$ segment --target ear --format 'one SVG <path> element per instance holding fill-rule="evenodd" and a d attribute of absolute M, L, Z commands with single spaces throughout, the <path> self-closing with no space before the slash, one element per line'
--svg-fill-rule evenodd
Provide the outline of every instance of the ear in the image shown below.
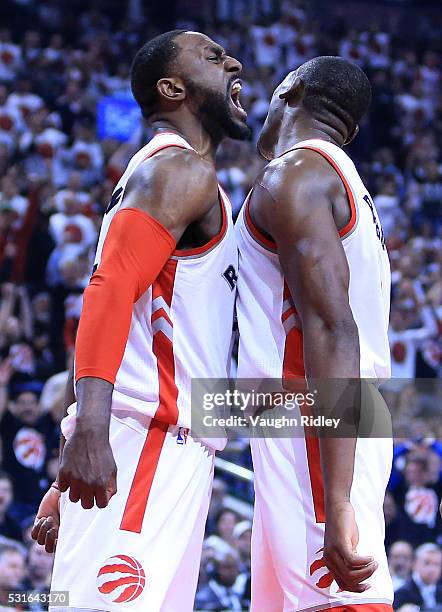
<path fill-rule="evenodd" d="M 304 92 L 305 86 L 303 81 L 301 77 L 297 76 L 289 86 L 286 90 L 279 94 L 279 98 L 289 102 L 296 98 L 301 98 Z"/>
<path fill-rule="evenodd" d="M 356 124 L 352 132 L 348 135 L 346 140 L 345 141 L 343 146 L 345 146 L 351 143 L 357 135 L 359 132 L 359 126 L 360 125 Z"/>
<path fill-rule="evenodd" d="M 185 99 L 185 88 L 183 82 L 178 78 L 172 77 L 174 78 L 164 78 L 160 79 L 157 83 L 157 89 L 160 95 L 168 101 L 180 101 Z"/>

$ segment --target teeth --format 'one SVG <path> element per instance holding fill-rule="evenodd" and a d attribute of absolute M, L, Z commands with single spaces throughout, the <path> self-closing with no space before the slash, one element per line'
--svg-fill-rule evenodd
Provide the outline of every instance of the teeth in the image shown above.
<path fill-rule="evenodd" d="M 232 86 L 232 90 L 231 90 L 233 94 L 239 93 L 241 91 L 242 87 L 240 83 L 236 83 Z"/>

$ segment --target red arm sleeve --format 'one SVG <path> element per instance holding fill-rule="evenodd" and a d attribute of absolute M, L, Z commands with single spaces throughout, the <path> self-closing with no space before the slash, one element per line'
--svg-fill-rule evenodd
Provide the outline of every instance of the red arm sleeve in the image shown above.
<path fill-rule="evenodd" d="M 175 240 L 165 227 L 146 213 L 137 209 L 128 208 L 117 212 L 109 228 L 104 244 L 100 263 L 84 293 L 82 313 L 80 319 L 76 343 L 76 381 L 83 377 L 94 377 L 103 379 L 113 384 L 125 350 L 131 322 L 133 305 L 157 277 L 176 246 Z"/>

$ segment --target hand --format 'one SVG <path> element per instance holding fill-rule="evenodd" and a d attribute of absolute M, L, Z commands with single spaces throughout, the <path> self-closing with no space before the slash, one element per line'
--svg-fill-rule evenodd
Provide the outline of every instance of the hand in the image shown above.
<path fill-rule="evenodd" d="M 28 293 L 26 287 L 22 285 L 20 285 L 16 287 L 16 292 L 18 296 L 22 299 L 26 299 L 28 297 Z"/>
<path fill-rule="evenodd" d="M 45 547 L 46 552 L 51 553 L 55 551 L 57 540 L 60 521 L 59 507 L 60 493 L 57 489 L 52 487 L 47 491 L 40 504 L 31 534 L 32 538 Z"/>
<path fill-rule="evenodd" d="M 360 583 L 369 578 L 376 570 L 378 565 L 372 557 L 358 555 L 356 550 L 359 539 L 359 535 L 353 508 L 350 502 L 339 502 L 330 506 L 326 511 L 327 517 L 324 544 L 324 561 L 340 588 L 346 591 L 362 593 L 368 589 L 369 585 Z"/>
<path fill-rule="evenodd" d="M 96 502 L 97 507 L 102 508 L 107 506 L 111 497 L 117 492 L 116 478 L 117 468 L 109 441 L 106 436 L 98 436 L 92 431 L 79 431 L 78 425 L 72 435 L 66 442 L 63 450 L 58 479 L 59 489 L 63 492 L 69 490 L 69 499 L 75 503 L 79 501 L 84 509 L 91 509 Z"/>

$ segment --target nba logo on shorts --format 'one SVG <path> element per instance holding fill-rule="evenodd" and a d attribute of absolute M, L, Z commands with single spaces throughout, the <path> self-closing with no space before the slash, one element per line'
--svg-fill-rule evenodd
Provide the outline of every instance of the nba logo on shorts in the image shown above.
<path fill-rule="evenodd" d="M 108 602 L 121 603 L 127 603 L 132 601 L 139 597 L 143 591 L 146 584 L 145 573 L 140 563 L 132 557 L 125 555 L 117 555 L 107 559 L 97 574 L 97 587 L 103 599 Z"/>
<path fill-rule="evenodd" d="M 178 431 L 176 443 L 180 445 L 182 445 L 186 444 L 187 440 L 188 430 L 187 428 L 180 427 Z"/>

